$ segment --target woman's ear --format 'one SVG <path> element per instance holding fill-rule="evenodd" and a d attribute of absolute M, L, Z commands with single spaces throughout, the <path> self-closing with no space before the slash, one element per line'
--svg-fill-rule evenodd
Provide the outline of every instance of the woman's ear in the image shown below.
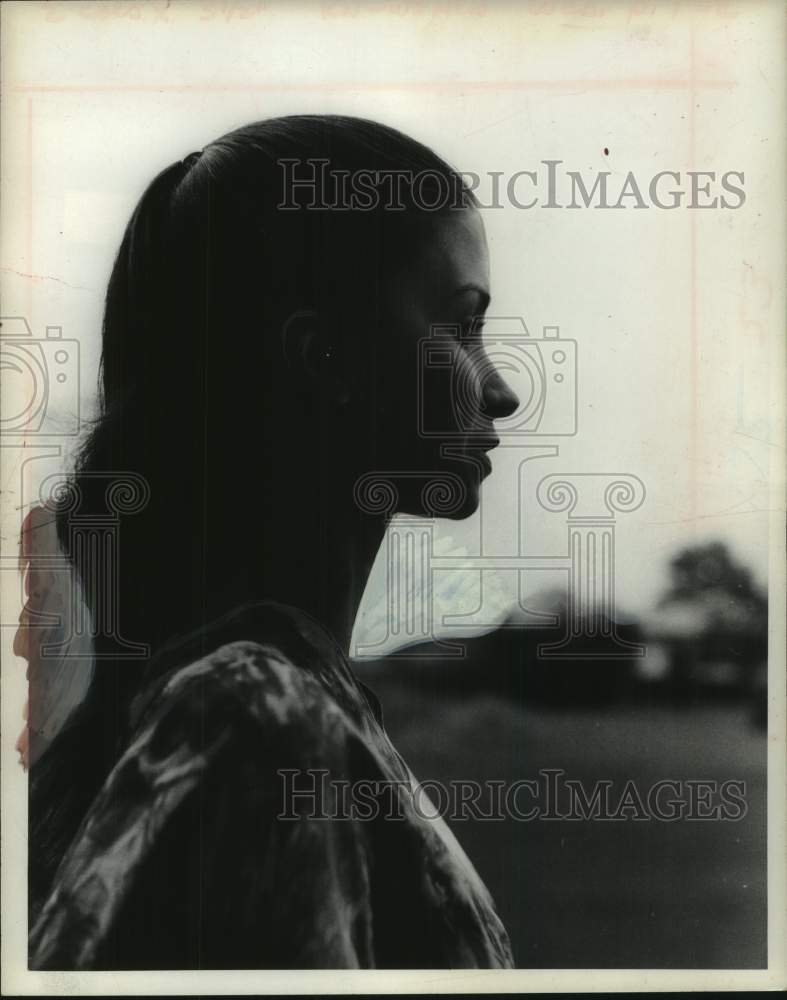
<path fill-rule="evenodd" d="M 283 357 L 287 368 L 292 372 L 299 375 L 305 374 L 306 360 L 311 352 L 317 329 L 319 323 L 316 311 L 303 309 L 294 312 L 283 324 L 281 338 Z"/>
<path fill-rule="evenodd" d="M 294 378 L 302 384 L 313 387 L 315 391 L 343 406 L 349 402 L 349 390 L 343 357 L 315 310 L 302 309 L 293 312 L 282 328 L 282 348 L 285 364 Z"/>

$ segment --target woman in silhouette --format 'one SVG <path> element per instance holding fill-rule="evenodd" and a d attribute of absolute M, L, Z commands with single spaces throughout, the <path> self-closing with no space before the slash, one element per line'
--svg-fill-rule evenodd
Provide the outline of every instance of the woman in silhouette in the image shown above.
<path fill-rule="evenodd" d="M 489 298 L 488 257 L 480 215 L 458 175 L 430 150 L 393 129 L 369 121 L 331 116 L 299 116 L 265 121 L 236 130 L 161 172 L 145 192 L 127 228 L 110 280 L 103 326 L 100 413 L 73 472 L 70 502 L 57 510 L 59 538 L 73 562 L 94 620 L 115 623 L 97 631 L 94 675 L 86 695 L 50 743 L 38 747 L 33 691 L 30 724 L 30 963 L 37 969 L 400 967 L 510 966 L 509 942 L 485 887 L 446 826 L 413 808 L 412 775 L 385 735 L 379 703 L 347 664 L 350 633 L 367 575 L 392 513 L 464 517 L 473 511 L 496 439 L 492 420 L 511 414 L 517 400 L 488 363 L 478 332 Z M 111 594 L 97 582 L 89 546 L 73 546 L 73 515 L 87 521 L 106 512 L 107 488 L 130 474 L 144 486 L 144 504 L 123 520 Z M 338 815 L 333 781 L 366 782 L 373 796 L 372 816 Z M 438 329 L 452 376 L 442 382 L 418 380 L 422 340 Z M 151 651 L 145 662 L 120 655 L 130 642 Z M 343 201 L 363 174 L 366 197 Z M 111 597 L 118 614 L 108 617 L 101 608 Z M 464 387 L 460 415 L 452 388 Z"/>

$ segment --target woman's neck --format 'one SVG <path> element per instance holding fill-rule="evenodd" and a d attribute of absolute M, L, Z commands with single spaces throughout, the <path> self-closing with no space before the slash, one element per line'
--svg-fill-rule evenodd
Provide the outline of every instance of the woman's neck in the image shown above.
<path fill-rule="evenodd" d="M 205 582 L 209 592 L 204 603 L 204 616 L 210 621 L 243 604 L 257 600 L 271 600 L 295 607 L 309 614 L 328 630 L 345 653 L 349 655 L 352 630 L 368 577 L 385 531 L 386 521 L 352 511 L 349 517 L 318 518 L 306 517 L 299 519 L 290 513 L 286 521 L 266 514 L 260 531 L 252 530 L 245 544 L 230 549 L 225 546 L 218 558 L 210 560 Z M 276 530 L 278 525 L 285 525 L 289 530 Z"/>
<path fill-rule="evenodd" d="M 291 604 L 310 614 L 331 633 L 345 653 L 349 655 L 352 630 L 369 575 L 385 531 L 385 522 L 360 515 L 342 522 L 339 518 L 326 527 L 319 539 L 300 538 L 295 546 L 290 543 L 269 554 L 269 569 L 265 576 L 270 582 L 268 596 L 283 603 Z"/>

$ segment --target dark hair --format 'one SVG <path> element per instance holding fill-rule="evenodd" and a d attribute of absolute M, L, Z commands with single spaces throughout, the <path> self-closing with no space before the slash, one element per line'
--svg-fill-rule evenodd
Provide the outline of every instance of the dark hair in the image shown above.
<path fill-rule="evenodd" d="M 150 497 L 141 511 L 124 519 L 115 595 L 120 633 L 128 640 L 147 643 L 154 653 L 178 631 L 193 627 L 205 602 L 205 574 L 214 571 L 217 532 L 233 509 L 217 487 L 244 456 L 242 435 L 250 424 L 268 442 L 283 422 L 280 329 L 294 308 L 312 307 L 335 322 L 337 337 L 355 330 L 352 352 L 359 365 L 374 365 L 374 344 L 358 337 L 358 323 L 346 322 L 348 313 L 382 309 L 381 276 L 396 265 L 415 229 L 439 213 L 476 202 L 457 173 L 427 147 L 393 129 L 371 121 L 337 116 L 297 116 L 261 121 L 234 131 L 162 171 L 146 190 L 129 222 L 109 281 L 103 325 L 99 417 L 81 451 L 71 482 L 83 516 L 104 514 L 108 482 L 126 471 L 143 478 Z M 117 759 L 128 736 L 128 708 L 147 670 L 112 656 L 116 636 L 97 635 L 97 667 L 88 698 L 31 769 L 30 901 L 33 913 L 40 906 L 59 861 L 95 793 Z M 376 195 L 355 210 L 335 206 L 334 178 L 343 171 L 372 177 Z M 285 187 L 289 175 L 310 176 L 308 160 L 325 162 L 315 169 L 316 190 L 298 189 L 295 196 L 317 201 L 317 208 L 281 209 L 294 194 Z M 87 547 L 70 551 L 92 611 L 98 599 Z M 265 480 L 271 474 L 263 455 L 247 467 L 262 469 L 248 487 L 264 506 Z M 307 392 L 287 414 L 288 425 L 308 420 L 311 401 Z M 69 512 L 59 512 L 60 542 L 69 550 Z M 418 184 L 398 183 L 392 197 L 391 181 L 403 171 Z M 238 412 L 224 412 L 231 385 Z M 347 273 L 352 275 L 353 296 L 347 296 Z"/>

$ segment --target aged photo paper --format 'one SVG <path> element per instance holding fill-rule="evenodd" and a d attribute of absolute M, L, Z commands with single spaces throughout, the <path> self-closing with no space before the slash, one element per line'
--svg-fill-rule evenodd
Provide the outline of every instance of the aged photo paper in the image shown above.
<path fill-rule="evenodd" d="M 2 992 L 12 995 L 681 991 L 785 988 L 785 52 L 787 13 L 771 0 L 554 0 L 409 3 L 251 0 L 9 0 L 0 6 L 2 167 L 0 260 L 2 788 Z"/>

